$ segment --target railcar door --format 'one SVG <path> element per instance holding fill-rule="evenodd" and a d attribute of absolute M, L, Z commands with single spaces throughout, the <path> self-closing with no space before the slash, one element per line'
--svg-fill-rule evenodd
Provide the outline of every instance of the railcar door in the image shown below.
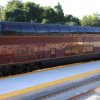
<path fill-rule="evenodd" d="M 50 52 L 51 53 L 51 57 L 56 57 L 56 48 L 52 48 Z"/>

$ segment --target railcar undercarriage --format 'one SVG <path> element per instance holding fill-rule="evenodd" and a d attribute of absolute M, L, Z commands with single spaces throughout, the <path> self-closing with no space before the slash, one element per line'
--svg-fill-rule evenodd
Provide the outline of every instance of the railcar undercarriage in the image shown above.
<path fill-rule="evenodd" d="M 62 65 L 76 63 L 80 62 L 84 62 L 93 60 L 97 60 L 100 59 L 100 53 L 92 53 L 90 54 L 78 55 L 74 56 L 70 56 L 62 58 L 60 58 L 45 60 L 37 61 L 28 63 L 20 64 L 16 64 L 8 65 L 0 66 L 0 77 L 3 77 L 13 75 L 25 73 L 34 71 L 35 70 L 46 68 L 57 66 Z"/>

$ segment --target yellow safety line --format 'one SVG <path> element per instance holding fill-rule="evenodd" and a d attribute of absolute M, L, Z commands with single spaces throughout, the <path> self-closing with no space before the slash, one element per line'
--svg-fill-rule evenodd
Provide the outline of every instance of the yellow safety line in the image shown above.
<path fill-rule="evenodd" d="M 55 85 L 60 84 L 65 82 L 74 80 L 79 79 L 85 77 L 90 76 L 94 74 L 100 73 L 100 69 L 96 70 L 88 72 L 87 72 L 73 76 L 72 76 L 62 79 L 50 82 L 43 84 L 31 87 L 17 91 L 16 91 L 9 93 L 1 95 L 0 96 L 0 100 L 2 100 L 12 97 L 16 96 L 27 93 L 32 91 L 41 89 Z M 12 86 L 12 88 L 13 88 L 13 87 Z"/>

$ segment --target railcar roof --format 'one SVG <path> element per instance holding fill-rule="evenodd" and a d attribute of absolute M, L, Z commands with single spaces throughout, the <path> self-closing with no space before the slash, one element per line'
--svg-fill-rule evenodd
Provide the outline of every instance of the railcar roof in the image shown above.
<path fill-rule="evenodd" d="M 56 24 L 42 24 L 36 23 L 22 22 L 15 22 L 1 21 L 0 24 L 0 30 L 2 30 L 5 34 L 5 32 L 8 33 L 6 32 L 10 33 L 8 32 L 20 33 L 24 34 L 37 33 L 82 33 L 86 32 L 85 33 L 89 32 L 90 33 L 95 33 L 93 32 L 98 33 L 100 32 L 100 27 L 96 27 L 86 26 L 88 27 L 84 26 L 71 26 Z"/>

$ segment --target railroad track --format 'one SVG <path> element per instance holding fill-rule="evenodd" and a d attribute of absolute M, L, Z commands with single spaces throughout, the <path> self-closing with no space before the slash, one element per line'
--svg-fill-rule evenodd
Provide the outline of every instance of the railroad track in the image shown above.
<path fill-rule="evenodd" d="M 94 85 L 92 84 L 96 85 L 96 83 L 99 84 L 100 82 L 100 74 L 99 76 L 88 80 L 86 80 L 75 85 L 61 90 L 54 92 L 51 93 L 41 97 L 39 97 L 33 100 L 78 100 L 78 98 L 82 98 L 81 97 L 90 93 L 93 93 L 94 89 L 98 87 L 99 86 L 92 87 L 92 89 L 86 90 L 88 91 L 84 90 L 80 92 L 77 92 L 78 91 L 79 88 L 79 90 L 83 88 L 81 87 L 86 87 Z M 61 94 L 62 96 L 66 96 L 62 99 L 60 99 Z M 73 94 L 73 95 L 69 93 L 71 93 L 75 92 L 77 93 Z M 69 94 L 69 96 L 67 95 Z"/>
<path fill-rule="evenodd" d="M 90 95 L 94 93 L 95 93 L 96 89 L 99 89 L 100 92 L 100 87 L 96 87 L 98 88 L 95 88 L 86 92 L 75 96 L 68 99 L 66 100 L 78 100 L 84 97 L 85 96 Z M 99 100 L 98 98 L 97 100 Z"/>

